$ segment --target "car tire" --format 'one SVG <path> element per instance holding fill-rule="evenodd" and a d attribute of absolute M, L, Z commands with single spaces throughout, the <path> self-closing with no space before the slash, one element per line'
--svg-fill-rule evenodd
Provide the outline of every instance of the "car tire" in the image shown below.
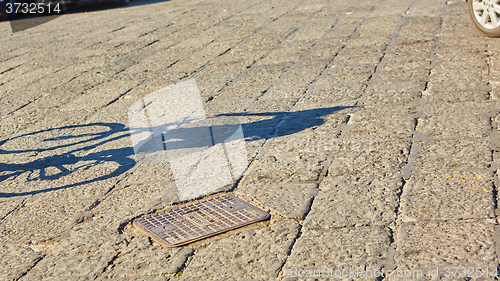
<path fill-rule="evenodd" d="M 48 2 L 49 1 L 42 0 L 39 2 L 44 4 L 44 10 L 42 14 L 44 16 L 48 16 L 52 15 L 49 11 L 49 10 L 46 5 Z"/>
<path fill-rule="evenodd" d="M 500 0 L 468 0 L 468 6 L 469 14 L 474 24 L 479 31 L 485 35 L 489 37 L 500 37 Z"/>
<path fill-rule="evenodd" d="M 117 3 L 117 5 L 122 6 L 126 6 L 130 4 L 130 0 L 119 0 Z"/>
<path fill-rule="evenodd" d="M 7 14 L 7 15 L 9 19 L 10 20 L 11 20 L 15 19 L 19 17 L 19 14 L 14 12 L 12 13 Z M 19 3 L 19 1 L 13 0 L 7 0 L 4 2 L 6 6 L 8 4 L 6 3 L 11 3 L 14 7 L 14 5 L 16 2 Z M 6 7 L 5 9 L 7 9 Z"/>
<path fill-rule="evenodd" d="M 6 14 L 6 10 L 5 3 L 3 2 L 1 3 L 0 4 L 0 21 L 9 21 L 8 15 Z"/>

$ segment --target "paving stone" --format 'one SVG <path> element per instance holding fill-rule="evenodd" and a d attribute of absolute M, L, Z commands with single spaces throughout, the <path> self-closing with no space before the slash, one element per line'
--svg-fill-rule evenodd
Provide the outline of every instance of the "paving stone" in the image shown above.
<path fill-rule="evenodd" d="M 450 90 L 454 90 L 454 88 L 447 87 L 453 82 L 457 82 L 455 87 L 460 86 L 464 84 L 472 85 L 476 90 L 487 87 L 489 84 L 488 80 L 490 79 L 488 75 L 479 73 L 474 75 L 467 78 L 456 78 L 458 77 L 462 77 L 466 76 L 462 73 L 453 74 L 455 73 L 450 73 L 448 77 L 444 76 L 438 77 L 437 76 L 431 77 L 433 84 L 438 85 L 444 84 L 446 86 L 442 88 L 447 88 Z M 467 87 L 462 88 L 455 88 L 458 90 L 471 90 Z M 436 89 L 435 85 L 432 89 Z M 444 90 L 441 88 L 437 88 L 440 90 Z M 463 71 L 467 73 L 469 71 Z"/>
<path fill-rule="evenodd" d="M 451 171 L 447 173 L 416 175 L 411 176 L 405 185 L 402 197 L 403 207 L 403 222 L 434 220 L 440 219 L 444 220 L 451 219 L 459 220 L 477 218 L 494 218 L 494 191 L 493 182 L 489 173 L 481 173 Z"/>
<path fill-rule="evenodd" d="M 38 262 L 45 256 L 41 252 L 36 252 L 30 248 L 26 246 L 21 246 L 13 244 L 5 244 L 0 245 L 0 263 L 3 270 L 3 275 L 2 280 L 17 280 L 24 275 Z"/>
<path fill-rule="evenodd" d="M 397 246 L 395 258 L 398 268 L 408 268 L 412 269 L 447 266 L 476 266 L 485 268 L 488 267 L 492 268 L 496 266 L 495 248 L 495 238 L 494 233 L 495 223 L 487 219 L 475 220 L 430 221 L 410 223 L 403 223 L 398 231 L 397 238 L 399 242 Z"/>
<path fill-rule="evenodd" d="M 325 76 L 334 76 L 353 75 L 372 74 L 375 70 L 374 66 L 370 64 L 348 65 L 340 65 L 336 64 L 329 68 L 325 74 Z"/>
<path fill-rule="evenodd" d="M 284 63 L 280 64 L 275 64 L 263 65 L 261 64 L 252 66 L 245 74 L 246 76 L 253 77 L 258 77 L 265 81 L 274 82 L 286 73 L 293 65 L 293 63 Z"/>
<path fill-rule="evenodd" d="M 306 102 L 302 103 L 299 103 L 294 106 L 293 111 L 285 117 L 283 122 L 276 132 L 279 136 L 288 135 L 300 132 L 306 132 L 312 130 L 330 130 L 332 137 L 338 134 L 339 130 L 347 123 L 348 118 L 347 114 L 351 110 L 355 109 L 354 102 L 339 103 Z"/>
<path fill-rule="evenodd" d="M 304 102 L 332 102 L 350 100 L 355 100 L 361 97 L 363 88 L 363 85 L 353 83 L 351 84 L 337 84 L 319 85 L 313 88 L 307 95 L 304 100 Z"/>
<path fill-rule="evenodd" d="M 488 58 L 484 55 L 481 54 L 477 55 L 473 54 L 469 56 L 467 54 L 467 59 L 463 58 L 457 58 L 457 54 L 449 54 L 438 57 L 435 67 L 436 71 L 432 73 L 431 75 L 434 79 L 444 77 L 451 76 L 448 74 L 452 74 L 452 76 L 470 76 L 473 74 L 480 77 L 485 75 L 487 72 L 489 67 L 488 64 Z M 447 70 L 445 71 L 437 71 L 438 70 Z"/>
<path fill-rule="evenodd" d="M 346 19 L 347 18 L 343 18 L 341 23 L 337 25 L 337 26 L 324 36 L 323 40 L 326 41 L 331 41 L 329 40 L 339 43 L 344 43 L 349 40 L 348 39 L 356 30 L 356 26 L 359 26 L 364 19 L 360 18 L 354 19 L 349 19 L 348 22 L 343 23 Z M 332 40 L 332 39 L 336 39 L 337 40 Z"/>
<path fill-rule="evenodd" d="M 106 252 L 102 253 L 97 253 L 73 255 L 62 255 L 43 258 L 33 269 L 31 269 L 23 279 L 28 280 L 43 280 L 48 279 L 55 280 L 74 279 L 89 280 L 97 278 L 101 274 L 117 255 L 117 252 Z"/>
<path fill-rule="evenodd" d="M 419 132 L 431 138 L 436 138 L 434 137 L 443 138 L 468 137 L 477 138 L 486 137 L 491 129 L 490 118 L 474 115 L 452 117 L 446 116 L 435 116 L 424 118 L 420 118 L 416 130 Z"/>
<path fill-rule="evenodd" d="M 325 46 L 324 46 L 321 41 L 316 47 L 308 52 L 308 58 L 315 59 L 322 59 L 326 60 L 330 62 L 336 57 L 337 53 L 341 50 L 344 45 L 344 43 L 343 42 L 339 42 Z"/>
<path fill-rule="evenodd" d="M 399 203 L 399 196 L 402 184 L 396 175 L 348 175 L 336 177 L 327 177 L 321 182 L 318 194 L 314 199 L 310 212 L 305 219 L 304 226 L 305 229 L 327 229 L 347 227 L 393 225 L 396 218 L 396 213 Z"/>
<path fill-rule="evenodd" d="M 266 87 L 276 81 L 283 73 L 259 73 L 255 71 L 250 70 L 242 76 L 230 84 L 232 87 L 239 88 L 251 86 L 263 86 L 262 88 Z"/>
<path fill-rule="evenodd" d="M 264 58 L 259 61 L 260 64 L 274 64 L 289 63 L 293 64 L 294 63 L 303 55 L 304 51 L 304 50 L 300 49 L 288 48 L 276 48 L 269 52 Z"/>
<path fill-rule="evenodd" d="M 407 70 L 402 69 L 390 70 L 384 70 L 379 72 L 377 76 L 375 81 L 380 80 L 386 81 L 411 80 L 416 79 L 426 81 L 429 79 L 429 70 L 425 68 L 419 68 L 415 69 Z"/>
<path fill-rule="evenodd" d="M 125 181 L 130 184 L 140 184 L 148 182 L 163 182 L 175 179 L 174 178 L 169 163 L 165 157 L 158 158 L 154 158 L 152 154 L 150 159 L 146 159 L 142 162 L 133 167 L 133 168 L 127 176 Z M 161 159 L 161 161 L 157 161 L 154 159 Z"/>
<path fill-rule="evenodd" d="M 297 222 L 293 220 L 284 220 L 264 228 L 253 230 L 244 231 L 238 234 L 212 242 L 207 247 L 196 252 L 193 258 L 179 280 L 193 280 L 202 278 L 206 280 L 240 280 L 245 279 L 269 280 L 269 278 L 276 278 L 287 257 L 292 246 L 299 231 L 299 226 Z"/>
<path fill-rule="evenodd" d="M 201 71 L 201 73 L 206 74 L 210 74 L 229 73 L 241 73 L 248 65 L 245 64 L 240 62 L 209 62 Z"/>
<path fill-rule="evenodd" d="M 322 156 L 316 155 L 312 152 L 298 152 L 296 148 L 292 148 L 295 152 L 287 152 L 279 151 L 268 153 L 264 156 L 254 161 L 250 166 L 248 170 L 243 177 L 241 184 L 248 185 L 277 184 L 293 182 L 312 182 L 317 180 L 324 167 L 327 157 L 324 153 Z"/>
<path fill-rule="evenodd" d="M 161 208 L 180 201 L 176 187 L 175 181 L 148 181 L 146 177 L 141 183 L 128 185 L 115 188 L 106 198 L 106 199 L 95 208 L 95 212 L 99 213 L 116 212 L 138 215 L 152 208 Z"/>
<path fill-rule="evenodd" d="M 53 191 L 47 194 L 38 194 L 25 202 L 22 207 L 18 209 L 10 216 L 0 225 L 0 232 L 5 242 L 14 242 L 26 245 L 39 243 L 56 239 L 66 231 L 68 226 L 73 222 L 73 217 L 79 214 L 92 205 L 96 200 L 76 198 L 66 195 L 64 191 Z M 45 227 L 48 225 L 52 226 L 49 228 Z"/>
<path fill-rule="evenodd" d="M 158 277 L 168 275 L 173 276 L 183 268 L 188 257 L 192 254 L 193 250 L 186 247 L 179 247 L 170 249 L 166 249 L 157 244 L 152 244 L 149 237 L 143 235 L 132 240 L 130 244 L 122 250 L 113 264 L 107 271 L 106 278 L 125 278 L 150 277 L 154 276 Z"/>
<path fill-rule="evenodd" d="M 384 63 L 381 69 L 388 70 L 400 69 L 401 70 L 429 69 L 431 68 L 431 64 L 432 60 L 430 56 L 424 57 L 423 59 L 421 54 L 412 55 L 408 55 L 393 53 L 389 52 L 384 58 Z M 392 89 L 389 88 L 379 89 L 380 90 L 384 90 L 388 91 L 395 90 L 402 90 L 398 88 Z"/>
<path fill-rule="evenodd" d="M 217 98 L 226 99 L 255 99 L 264 94 L 260 91 L 259 91 L 252 87 L 239 87 L 235 88 L 231 87 L 232 88 L 225 88 L 219 93 L 212 93 L 210 96 L 212 97 L 217 95 Z"/>
<path fill-rule="evenodd" d="M 362 28 L 365 29 L 373 29 L 371 28 L 377 29 L 382 28 L 388 25 L 393 26 L 398 24 L 401 19 L 402 18 L 398 15 L 396 16 L 376 17 L 372 17 L 367 19 L 366 23 L 364 24 Z"/>
<path fill-rule="evenodd" d="M 266 140 L 267 139 L 263 138 L 256 137 L 256 139 L 251 139 L 251 137 L 249 138 L 246 137 L 245 140 L 247 152 L 247 158 L 249 162 L 254 160 L 264 144 Z"/>
<path fill-rule="evenodd" d="M 134 276 L 133 279 L 139 281 L 163 281 L 176 280 L 176 278 L 173 278 L 165 276 Z M 124 277 L 113 277 L 115 278 L 106 277 L 105 281 L 106 280 L 116 280 L 123 281 L 130 280 L 130 278 Z"/>
<path fill-rule="evenodd" d="M 364 120 L 352 122 L 350 120 L 350 123 L 356 126 L 348 133 L 347 140 L 362 140 L 367 141 L 372 140 L 383 141 L 411 139 L 414 133 L 415 125 L 415 119 L 410 117 L 406 118 L 401 118 L 391 117 L 391 119 L 378 119 Z"/>
<path fill-rule="evenodd" d="M 251 198 L 253 201 L 257 202 L 267 210 L 268 209 L 284 217 L 288 218 L 303 219 L 308 211 L 310 207 L 313 198 L 318 191 L 317 184 L 287 183 L 289 184 L 273 185 L 247 184 L 241 185 L 238 189 L 234 190 L 236 194 Z"/>
<path fill-rule="evenodd" d="M 24 200 L 24 198 L 14 198 L 12 199 L 2 200 L 0 203 L 0 220 L 2 220 L 9 214 L 15 210 Z"/>
<path fill-rule="evenodd" d="M 281 112 L 288 112 L 298 100 L 298 98 L 284 99 L 273 99 L 263 98 L 256 102 L 248 112 L 253 113 L 260 113 Z"/>
<path fill-rule="evenodd" d="M 274 87 L 272 88 L 266 92 L 266 98 L 272 99 L 287 98 L 297 98 L 303 96 L 307 89 L 306 87 L 301 87 L 281 88 L 276 88 Z"/>
<path fill-rule="evenodd" d="M 90 253 L 94 253 L 100 251 L 112 252 L 117 251 L 126 246 L 132 238 L 130 234 L 122 231 L 123 227 L 131 222 L 138 215 L 134 216 L 124 212 L 119 213 L 110 213 L 99 215 L 84 217 L 82 222 L 74 226 L 65 237 L 58 241 L 49 254 L 52 256 L 63 255 L 76 255 Z"/>
<path fill-rule="evenodd" d="M 489 99 L 490 95 L 488 91 L 477 91 L 474 90 L 470 91 L 443 91 L 440 92 L 434 91 L 425 95 L 426 100 L 430 103 L 443 103 L 466 102 L 485 101 Z M 450 96 L 450 92 L 454 93 Z"/>
<path fill-rule="evenodd" d="M 494 103 L 490 101 L 477 102 L 451 103 L 441 104 L 431 103 L 426 105 L 424 111 L 424 117 L 437 116 L 443 116 L 460 117 L 472 114 L 476 114 L 486 116 L 492 116 L 496 115 L 497 110 Z"/>
<path fill-rule="evenodd" d="M 460 79 L 460 81 L 455 81 L 443 80 L 438 83 L 434 83 L 431 87 L 433 91 L 438 92 L 442 92 L 447 91 L 445 92 L 468 91 L 473 91 L 482 90 L 491 91 L 491 86 L 489 86 L 487 81 L 477 78 L 473 77 L 466 79 Z"/>
<path fill-rule="evenodd" d="M 252 113 L 242 117 L 241 122 L 242 128 L 245 138 L 253 140 L 266 139 L 270 137 L 277 129 L 278 124 L 282 121 L 286 114 L 285 112 L 265 112 L 261 113 Z"/>
<path fill-rule="evenodd" d="M 392 173 L 400 172 L 407 164 L 411 146 L 409 142 L 405 141 L 391 141 L 363 140 L 353 139 L 339 143 L 338 147 L 334 150 L 331 164 L 328 171 L 328 175 L 335 176 L 339 176 L 353 174 L 369 174 Z"/>
<path fill-rule="evenodd" d="M 236 113 L 240 113 L 252 105 L 255 100 L 253 99 L 215 99 L 205 106 L 205 111 L 207 116 L 215 116 L 221 114 Z"/>
<path fill-rule="evenodd" d="M 282 79 L 281 79 L 277 85 L 280 87 L 304 86 L 308 86 L 312 82 L 316 80 L 319 77 L 326 66 L 327 65 L 315 65 L 314 67 L 310 66 L 299 66 L 294 68 Z"/>
<path fill-rule="evenodd" d="M 408 91 L 384 92 L 372 92 L 368 95 L 359 99 L 360 103 L 367 106 L 374 105 L 389 106 L 393 107 L 396 105 L 412 104 L 416 104 L 420 100 L 422 95 L 420 91 L 416 90 L 410 90 Z"/>
<path fill-rule="evenodd" d="M 436 47 L 436 40 L 418 40 L 410 44 L 403 44 L 400 42 L 396 43 L 389 51 L 388 55 L 403 55 L 421 54 L 426 60 L 432 57 L 434 51 Z M 401 66 L 395 65 L 388 65 L 385 67 L 381 69 L 397 68 Z M 431 69 L 430 64 L 430 60 L 429 62 L 428 69 Z"/>
<path fill-rule="evenodd" d="M 469 37 L 462 37 L 462 38 L 455 36 L 443 36 L 440 41 L 441 41 L 444 46 L 463 45 L 471 45 L 479 43 L 484 43 L 488 42 L 488 38 L 481 38 L 481 41 L 478 42 L 478 38 L 474 38 L 473 36 Z"/>
<path fill-rule="evenodd" d="M 213 60 L 216 63 L 232 63 L 236 62 L 240 63 L 244 65 L 249 65 L 253 63 L 254 61 L 263 56 L 269 52 L 268 50 L 262 50 L 258 51 L 251 52 L 244 51 L 236 52 L 232 51 L 228 52 L 221 56 L 220 56 Z M 188 70 L 194 71 L 198 68 L 192 67 Z"/>
<path fill-rule="evenodd" d="M 442 58 L 449 61 L 458 60 L 468 60 L 472 59 L 476 61 L 480 58 L 486 59 L 488 47 L 492 50 L 496 47 L 492 45 L 489 46 L 483 42 L 478 41 L 477 44 L 459 45 L 441 46 L 439 51 L 436 55 L 436 59 Z M 461 56 L 457 53 L 463 53 L 468 55 L 466 56 Z M 443 34 L 444 38 L 447 36 Z M 450 36 L 456 36 L 455 34 Z"/>
<path fill-rule="evenodd" d="M 405 118 L 409 117 L 413 117 L 420 109 L 421 105 L 417 103 L 413 103 L 411 104 L 395 105 L 385 106 L 377 105 L 369 106 L 365 106 L 362 110 L 358 110 L 356 113 L 351 116 L 350 121 L 355 122 L 362 121 L 360 120 L 374 119 L 377 121 L 383 119 Z"/>
<path fill-rule="evenodd" d="M 478 170 L 485 170 L 489 168 L 492 160 L 490 144 L 487 139 L 482 138 L 480 139 L 464 139 L 454 140 L 432 141 L 422 142 L 417 144 L 416 149 L 418 155 L 411 168 L 412 173 L 433 173 L 455 171 Z"/>
<path fill-rule="evenodd" d="M 227 84 L 232 80 L 236 78 L 239 75 L 236 73 L 223 74 L 217 73 L 219 74 L 211 75 L 197 75 L 193 76 L 199 89 L 202 90 L 207 86 L 214 85 L 218 86 L 220 88 L 224 87 Z"/>
<path fill-rule="evenodd" d="M 353 50 L 349 52 L 346 52 L 348 51 L 342 53 L 338 56 L 335 59 L 335 64 L 343 65 L 350 64 L 371 64 L 375 66 L 380 60 L 382 57 L 382 52 L 373 52 L 368 55 L 370 56 L 364 56 L 359 52 L 361 51 Z M 363 75 L 359 75 L 365 77 L 370 77 L 369 73 Z"/>
<path fill-rule="evenodd" d="M 379 91 L 404 90 L 421 90 L 421 91 L 425 90 L 428 80 L 427 76 L 423 78 L 415 78 L 404 80 L 395 79 L 385 80 L 378 80 L 369 86 Z"/>
<path fill-rule="evenodd" d="M 389 246 L 391 242 L 391 233 L 387 228 L 381 227 L 357 227 L 353 228 L 306 230 L 297 241 L 283 270 L 282 276 L 289 279 L 283 280 L 294 280 L 295 270 L 311 270 L 313 275 L 315 270 L 320 271 L 326 266 L 329 278 L 335 278 L 335 271 L 340 270 L 355 271 L 359 267 L 363 267 L 372 270 L 379 270 L 384 267 L 387 261 L 387 254 Z M 362 280 L 378 280 L 374 277 L 370 278 L 370 275 L 360 274 L 359 276 L 351 275 L 351 280 L 360 278 Z M 347 277 L 343 280 L 349 280 Z"/>

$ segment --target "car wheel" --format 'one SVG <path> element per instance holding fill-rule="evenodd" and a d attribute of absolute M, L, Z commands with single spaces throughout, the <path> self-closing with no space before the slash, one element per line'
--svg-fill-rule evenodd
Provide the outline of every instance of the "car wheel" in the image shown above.
<path fill-rule="evenodd" d="M 129 4 L 130 2 L 130 0 L 120 0 L 116 3 L 120 6 L 125 6 Z"/>
<path fill-rule="evenodd" d="M 9 19 L 7 13 L 6 15 L 6 11 L 5 2 L 1 3 L 0 4 L 0 21 L 8 21 Z"/>
<path fill-rule="evenodd" d="M 15 8 L 13 8 L 11 13 L 8 13 L 7 15 L 10 20 L 11 20 L 15 19 L 19 17 L 19 15 L 20 14 L 16 13 Z M 15 2 L 20 3 L 19 1 L 13 0 L 7 0 L 6 2 L 5 0 L 6 9 L 7 11 L 7 3 L 11 4 L 11 7 L 15 7 Z"/>
<path fill-rule="evenodd" d="M 487 36 L 492 37 L 500 37 L 500 0 L 468 0 L 468 4 L 469 14 L 474 24 L 478 30 Z"/>

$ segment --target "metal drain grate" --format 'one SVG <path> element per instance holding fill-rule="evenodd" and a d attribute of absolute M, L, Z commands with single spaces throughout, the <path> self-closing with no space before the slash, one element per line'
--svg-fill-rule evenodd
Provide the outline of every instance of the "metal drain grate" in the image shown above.
<path fill-rule="evenodd" d="M 152 238 L 163 246 L 169 248 L 183 245 L 228 231 L 243 226 L 269 218 L 269 214 L 242 200 L 231 194 L 219 194 L 204 199 L 173 207 L 151 214 L 143 216 L 135 220 L 133 224 L 144 233 Z"/>

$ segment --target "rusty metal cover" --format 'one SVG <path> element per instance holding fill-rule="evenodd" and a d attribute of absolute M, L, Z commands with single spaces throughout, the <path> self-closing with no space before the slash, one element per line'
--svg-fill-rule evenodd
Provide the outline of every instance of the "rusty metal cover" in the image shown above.
<path fill-rule="evenodd" d="M 163 246 L 169 248 L 183 245 L 228 231 L 243 226 L 269 218 L 269 214 L 246 202 L 231 194 L 217 194 L 217 195 L 185 204 L 168 208 L 152 214 L 142 216 L 133 222 L 134 226 Z"/>

